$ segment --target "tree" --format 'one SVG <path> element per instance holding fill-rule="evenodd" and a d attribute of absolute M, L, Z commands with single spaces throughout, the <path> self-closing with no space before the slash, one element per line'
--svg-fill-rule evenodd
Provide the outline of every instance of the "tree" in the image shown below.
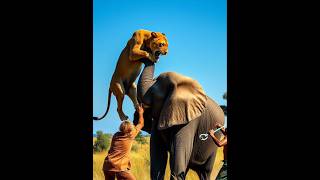
<path fill-rule="evenodd" d="M 226 100 L 227 100 L 227 93 L 226 91 L 223 95 L 223 99 Z"/>
<path fill-rule="evenodd" d="M 227 106 L 223 105 L 220 105 L 220 106 L 223 110 L 225 115 L 227 115 Z M 223 97 L 224 100 L 227 100 L 227 92 L 225 92 L 222 97 Z"/>
<path fill-rule="evenodd" d="M 142 144 L 146 144 L 147 143 L 146 139 L 142 136 L 141 130 L 136 137 L 135 139 L 138 143 Z"/>
<path fill-rule="evenodd" d="M 101 131 L 97 131 L 96 133 L 97 135 L 97 139 L 94 144 L 93 146 L 94 152 L 101 152 L 107 150 L 109 148 L 110 144 L 111 135 L 109 134 L 105 134 Z"/>

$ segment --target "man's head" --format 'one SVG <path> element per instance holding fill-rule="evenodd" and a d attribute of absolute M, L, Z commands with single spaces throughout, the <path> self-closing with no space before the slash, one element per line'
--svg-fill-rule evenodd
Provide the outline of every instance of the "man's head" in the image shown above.
<path fill-rule="evenodd" d="M 133 126 L 131 122 L 127 120 L 125 120 L 120 124 L 119 131 L 125 134 L 127 134 L 131 132 L 133 128 Z"/>

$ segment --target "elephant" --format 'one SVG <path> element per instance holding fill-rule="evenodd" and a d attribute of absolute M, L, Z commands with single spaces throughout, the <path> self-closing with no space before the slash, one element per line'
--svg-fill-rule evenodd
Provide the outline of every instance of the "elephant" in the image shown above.
<path fill-rule="evenodd" d="M 207 133 L 210 129 L 214 129 L 217 123 L 224 125 L 224 113 L 220 106 L 213 100 L 207 96 L 199 83 L 191 78 L 174 72 L 168 72 L 162 73 L 155 79 L 154 74 L 155 64 L 146 58 L 139 60 L 144 63 L 144 68 L 139 78 L 137 88 L 138 103 L 142 103 L 145 108 L 144 114 L 145 124 L 142 130 L 151 134 L 150 143 L 150 148 L 151 170 L 150 175 L 152 180 L 157 180 L 164 179 L 165 172 L 169 151 L 170 159 L 169 158 L 171 172 L 170 179 L 185 179 L 187 173 L 189 169 L 195 170 L 201 180 L 209 180 L 213 167 L 216 155 L 217 147 L 212 138 L 208 138 L 204 141 L 199 138 L 200 134 Z M 138 119 L 138 115 L 135 111 L 133 123 L 137 125 Z"/>

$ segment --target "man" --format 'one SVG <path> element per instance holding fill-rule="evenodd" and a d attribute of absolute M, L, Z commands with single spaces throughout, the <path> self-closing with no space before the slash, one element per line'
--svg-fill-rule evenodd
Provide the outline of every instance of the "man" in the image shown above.
<path fill-rule="evenodd" d="M 115 180 L 115 176 L 119 180 L 135 180 L 135 177 L 131 174 L 130 170 L 131 166 L 130 159 L 130 153 L 133 141 L 143 127 L 144 125 L 144 121 L 143 116 L 144 110 L 140 105 L 138 108 L 139 120 L 138 124 L 135 126 L 129 121 L 122 122 L 119 128 L 119 132 L 115 133 L 112 139 L 111 145 L 107 156 L 104 162 L 103 169 L 105 177 L 105 180 Z"/>
<path fill-rule="evenodd" d="M 215 143 L 218 147 L 224 147 L 223 150 L 224 158 L 223 163 L 224 163 L 222 167 L 219 172 L 218 176 L 217 176 L 216 180 L 227 180 L 227 129 L 226 129 L 219 124 L 217 124 L 216 127 L 218 128 L 222 127 L 221 130 L 222 134 L 223 132 L 224 138 L 220 141 L 215 135 L 214 130 L 211 130 L 209 131 L 210 135 L 213 139 Z"/>

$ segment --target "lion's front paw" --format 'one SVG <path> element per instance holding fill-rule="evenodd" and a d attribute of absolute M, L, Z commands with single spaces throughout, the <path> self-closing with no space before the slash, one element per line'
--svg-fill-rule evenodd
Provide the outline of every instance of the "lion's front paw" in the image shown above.
<path fill-rule="evenodd" d="M 157 61 L 156 60 L 156 57 L 151 53 L 148 53 L 147 58 L 153 62 Z"/>

